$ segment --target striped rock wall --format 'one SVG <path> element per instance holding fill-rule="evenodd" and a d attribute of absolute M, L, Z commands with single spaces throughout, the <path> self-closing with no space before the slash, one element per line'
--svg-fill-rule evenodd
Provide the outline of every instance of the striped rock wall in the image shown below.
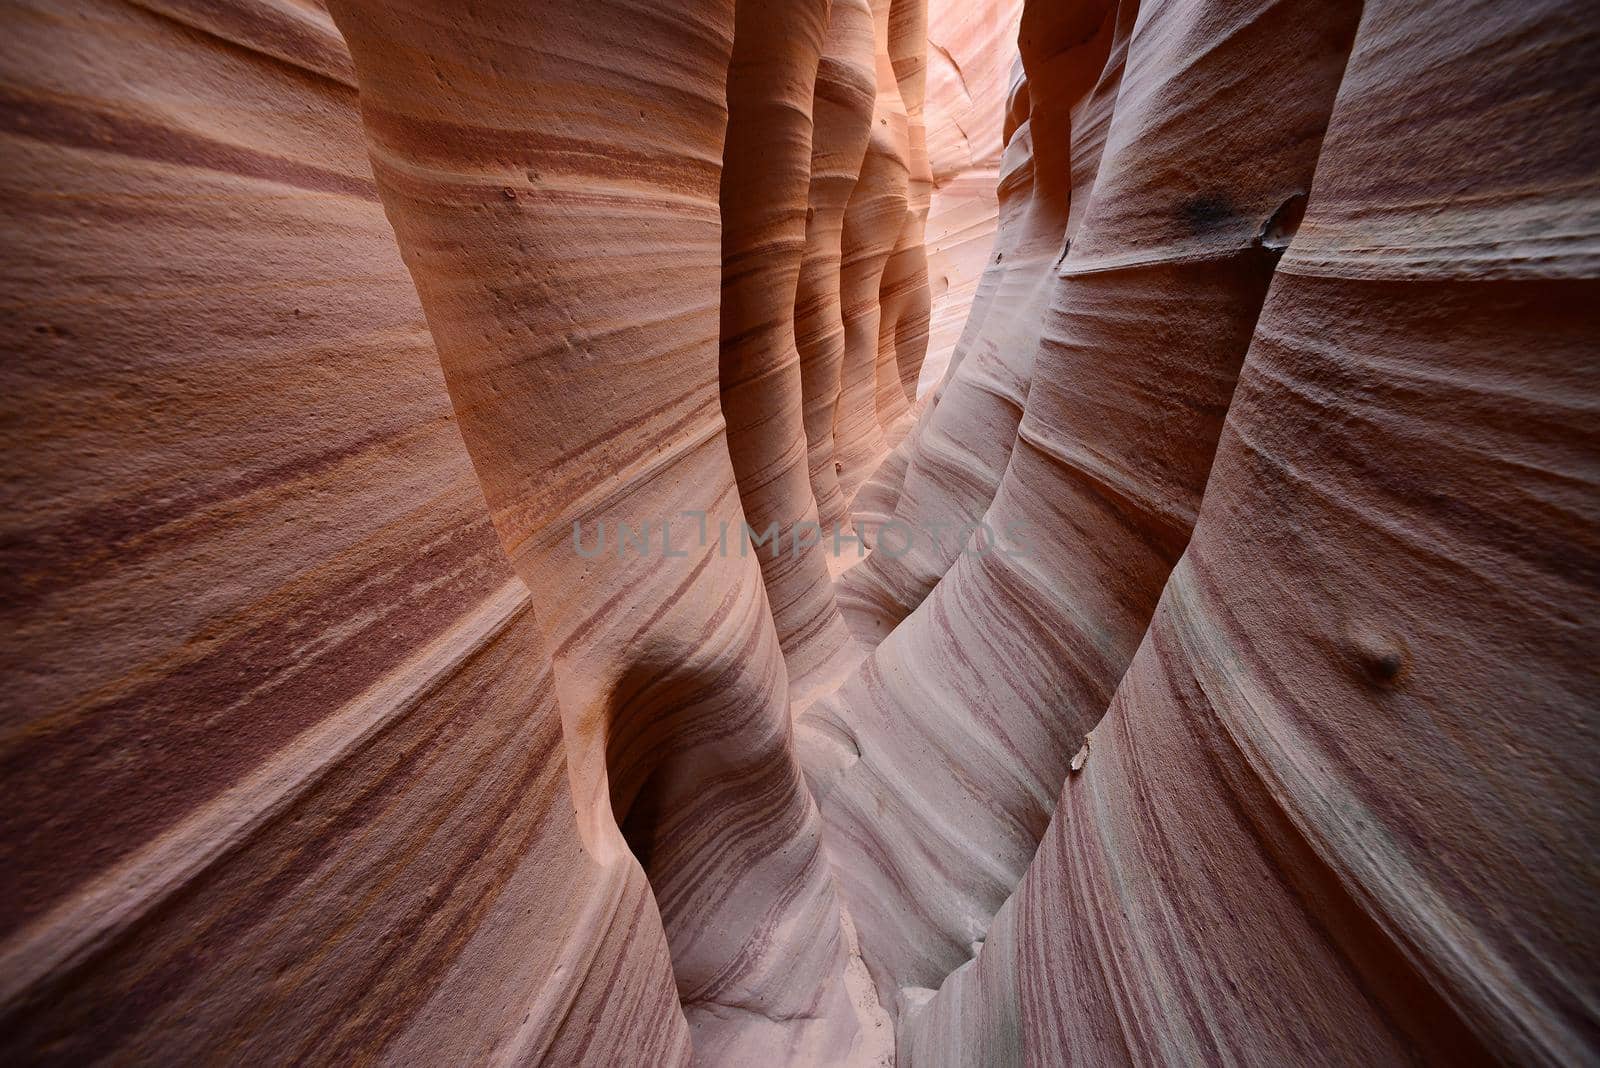
<path fill-rule="evenodd" d="M 687 1062 L 690 1045 L 655 896 L 614 826 L 587 837 L 575 816 L 550 644 L 498 541 L 441 374 L 438 354 L 385 218 L 365 152 L 349 55 L 327 16 L 291 7 L 72 2 L 5 6 L 3 220 L 6 235 L 5 528 L 3 918 L 0 922 L 0 1057 L 12 1064 L 295 1062 L 526 1063 Z"/>
<path fill-rule="evenodd" d="M 829 28 L 814 94 L 814 130 L 807 210 L 806 245 L 797 286 L 795 331 L 802 371 L 802 386 L 809 473 L 820 522 L 831 528 L 847 519 L 847 502 L 838 476 L 843 465 L 836 461 L 835 421 L 842 389 L 845 342 L 841 288 L 845 213 L 856 187 L 871 134 L 876 85 L 873 12 L 866 0 L 837 0 L 831 4 Z"/>
<path fill-rule="evenodd" d="M 928 987 L 966 958 L 1033 855 L 1074 752 L 1109 700 L 1187 537 L 1234 381 L 1277 255 L 1257 239 L 1263 221 L 1307 188 L 1358 12 L 1319 2 L 1316 12 L 1265 0 L 1235 7 L 1230 18 L 1183 4 L 1144 10 L 1133 34 L 1093 195 L 1055 275 L 1025 408 L 1007 469 L 984 519 L 1001 541 L 992 551 L 962 553 L 932 592 L 817 715 L 847 733 L 864 756 L 825 789 L 824 812 L 839 829 L 834 852 L 886 998 L 899 986 Z M 1037 67 L 1102 28 L 1055 9 L 1023 25 L 1024 65 Z M 1197 192 L 1152 180 L 1182 167 L 1230 195 L 1228 211 L 1194 222 Z M 931 867 L 949 882 L 906 909 L 886 890 Z M 1296 122 L 1293 132 L 1275 135 L 1276 154 L 1256 150 L 1256 124 Z M 1036 168 L 1068 139 L 1045 130 L 1033 140 Z M 1248 31 L 1268 45 L 1237 52 L 1215 46 Z M 1261 110 L 1268 96 L 1286 97 L 1301 106 L 1296 114 Z M 1161 137 L 1118 137 L 1118 122 L 1159 129 Z M 1235 143 L 1196 134 L 1224 121 L 1237 131 Z M 1119 180 L 1130 193 L 1100 200 Z M 999 621 L 1029 618 L 1021 634 Z M 1287 62 L 1303 52 L 1318 62 Z"/>
<path fill-rule="evenodd" d="M 8 6 L 4 74 L 9 322 L 18 358 L 7 363 L 7 781 L 4 1045 L 17 1060 L 353 1059 L 587 1062 L 881 1061 L 889 1031 L 850 945 L 790 737 L 790 690 L 832 686 L 854 662 L 823 557 L 764 556 L 743 531 L 816 519 L 803 414 L 812 392 L 841 392 L 838 370 L 814 391 L 803 384 L 794 331 L 818 82 L 849 117 L 863 48 L 867 99 L 900 100 L 896 69 L 922 24 L 914 2 L 878 11 L 815 0 L 656 12 L 640 4 L 475 8 L 443 30 L 434 10 L 315 6 L 87 2 Z M 832 188 L 836 234 L 862 168 L 846 146 Z M 911 138 L 902 112 L 884 145 L 905 167 Z M 838 404 L 814 403 L 831 437 Z M 840 291 L 838 257 L 820 290 Z"/>
<path fill-rule="evenodd" d="M 956 554 L 938 579 L 882 587 L 904 618 L 851 680 L 807 716 L 835 751 L 811 769 L 828 843 L 882 1000 L 897 1013 L 902 1064 L 1229 1063 L 1589 1063 L 1596 1055 L 1593 759 L 1596 509 L 1594 445 L 1597 156 L 1585 128 L 1600 110 L 1592 70 L 1599 39 L 1576 5 L 1242 3 L 1122 3 L 1101 82 L 1123 65 L 1089 196 L 1074 194 L 1010 454 L 984 517 L 1030 530 L 1025 553 Z M 1020 36 L 1031 126 L 1048 91 L 1037 61 L 1092 38 L 1072 28 L 1089 5 L 1029 5 Z M 976 341 L 1004 308 L 980 297 L 967 335 Z"/>
<path fill-rule="evenodd" d="M 874 23 L 876 95 L 865 156 L 844 216 L 840 293 L 845 345 L 834 425 L 834 455 L 841 492 L 848 506 L 885 456 L 898 425 L 880 420 L 880 363 L 885 387 L 881 392 L 887 410 L 896 411 L 888 378 L 899 376 L 892 343 L 886 345 L 880 298 L 885 272 L 912 208 L 910 197 L 911 140 L 905 102 L 890 53 L 891 0 L 871 0 Z M 903 392 L 897 413 L 905 413 Z"/>
<path fill-rule="evenodd" d="M 879 425 L 885 428 L 884 442 L 891 450 L 857 492 L 851 507 L 852 520 L 868 545 L 874 543 L 877 526 L 892 513 L 904 472 L 905 450 L 898 448 L 911 425 L 909 420 L 928 340 L 930 295 L 924 233 L 931 199 L 932 175 L 927 151 L 925 110 L 926 82 L 927 16 L 925 2 L 902 2 L 893 4 L 887 27 L 890 70 L 880 77 L 892 75 L 906 111 L 907 198 L 904 219 L 881 278 L 878 295 L 879 316 L 874 403 Z"/>
<path fill-rule="evenodd" d="M 969 527 L 982 520 L 1004 473 L 1027 398 L 1051 275 L 1087 206 L 1120 82 L 1135 9 L 1099 3 L 1073 6 L 1055 36 L 1030 45 L 1031 76 L 1021 68 L 1010 86 L 998 197 L 1001 222 L 965 328 L 938 386 L 904 444 L 906 472 L 889 519 L 921 534 L 901 551 L 874 553 L 841 581 L 840 600 L 854 631 L 869 643 L 881 638 L 917 606 L 961 554 Z"/>
<path fill-rule="evenodd" d="M 975 4 L 957 0 L 929 0 L 925 118 L 932 186 L 926 236 L 930 292 L 929 343 L 914 395 L 924 395 L 940 381 L 962 332 L 981 277 L 990 258 L 999 215 L 997 199 L 1003 149 L 1006 144 L 1006 101 L 1018 55 L 1017 40 L 1022 0 Z"/>
<path fill-rule="evenodd" d="M 1573 0 L 993 0 L 488 0 L 449 7 L 409 0 L 7 0 L 0 49 L 0 225 L 6 233 L 1 757 L 0 1053 L 8 1064 L 225 1063 L 876 1065 L 1587 1063 L 1600 1059 L 1596 774 L 1597 504 L 1600 32 Z M 793 535 L 814 521 L 876 546 L 868 557 Z M 909 552 L 891 551 L 887 521 L 915 532 Z"/>
<path fill-rule="evenodd" d="M 804 384 L 796 335 L 799 274 L 807 243 L 807 215 L 813 182 L 813 101 L 819 97 L 819 72 L 830 19 L 830 5 L 824 1 L 738 5 L 726 94 L 730 113 L 724 146 L 720 196 L 723 283 L 720 314 L 720 406 L 728 425 L 728 447 L 748 524 L 764 540 L 775 527 L 786 549 L 764 546 L 760 558 L 768 599 L 794 692 L 810 688 L 812 678 L 832 675 L 830 667 L 850 636 L 836 605 L 823 538 L 807 538 L 802 545 L 784 534 L 819 522 L 804 415 Z M 840 3 L 840 30 L 847 30 L 850 6 Z"/>

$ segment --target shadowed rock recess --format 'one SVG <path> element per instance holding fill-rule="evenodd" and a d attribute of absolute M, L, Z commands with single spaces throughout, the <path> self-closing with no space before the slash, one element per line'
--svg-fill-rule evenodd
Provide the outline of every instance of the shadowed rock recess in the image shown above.
<path fill-rule="evenodd" d="M 1592 4 L 1542 0 L 2 0 L 0 59 L 4 498 L 0 614 L 0 1063 L 219 1064 L 886 1066 L 1600 1064 L 1600 40 Z"/>

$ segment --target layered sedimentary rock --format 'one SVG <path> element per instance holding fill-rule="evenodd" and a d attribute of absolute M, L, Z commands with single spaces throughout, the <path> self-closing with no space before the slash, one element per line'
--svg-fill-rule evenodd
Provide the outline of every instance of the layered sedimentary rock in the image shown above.
<path fill-rule="evenodd" d="M 581 823 L 617 819 L 651 881 L 672 951 L 673 970 L 700 1056 L 732 1060 L 775 1049 L 823 1060 L 843 1057 L 856 1031 L 843 989 L 844 952 L 832 882 L 818 843 L 818 821 L 789 744 L 788 680 L 758 562 L 748 543 L 719 400 L 717 293 L 724 283 L 718 206 L 734 7 L 712 0 L 669 12 L 643 3 L 545 5 L 535 17 L 520 4 L 488 5 L 441 28 L 426 10 L 340 2 L 333 7 L 354 55 L 379 191 L 425 307 L 469 450 L 510 561 L 531 590 L 553 657 Z M 596 49 L 630 71 L 626 79 L 589 60 Z"/>
<path fill-rule="evenodd" d="M 818 773 L 818 790 L 844 892 L 858 923 L 882 1000 L 892 1001 L 900 987 L 931 987 L 967 957 L 1034 854 L 1073 754 L 1102 712 L 1138 644 L 1192 524 L 1228 401 L 1281 245 L 1272 228 L 1304 198 L 1359 11 L 1355 4 L 1260 2 L 1207 7 L 1145 2 L 1138 15 L 1091 199 L 1051 284 L 1024 415 L 1006 473 L 984 520 L 996 543 L 979 531 L 934 591 L 812 719 L 847 739 L 838 773 Z M 1029 84 L 1030 116 L 1046 114 L 1049 59 L 1099 33 L 1092 10 L 1053 7 L 1023 15 L 1023 63 L 1041 74 Z M 1034 140 L 1040 170 L 1065 137 Z"/>
<path fill-rule="evenodd" d="M 456 425 L 435 350 L 368 170 L 348 55 L 327 17 L 263 6 L 196 10 L 77 0 L 5 6 L 0 224 L 5 229 L 4 522 L 3 918 L 0 922 L 0 1051 L 9 1064 L 398 1061 L 404 1063 L 686 1061 L 691 1050 L 652 890 L 612 824 L 586 838 L 574 818 L 554 678 L 528 593 L 506 563 Z"/>
<path fill-rule="evenodd" d="M 806 216 L 806 245 L 797 286 L 795 332 L 801 364 L 804 415 L 810 479 L 822 526 L 832 530 L 847 519 L 846 501 L 839 483 L 834 428 L 842 387 L 845 340 L 840 286 L 845 211 L 858 182 L 870 136 L 876 91 L 873 14 L 867 0 L 834 0 L 830 6 L 829 28 L 813 94 L 814 131 Z"/>
<path fill-rule="evenodd" d="M 909 194 L 910 145 L 908 120 L 889 50 L 890 0 L 873 0 L 876 95 L 867 150 L 844 216 L 840 293 L 845 346 L 834 428 L 835 460 L 841 492 L 848 504 L 882 459 L 890 444 L 878 410 L 878 380 L 883 316 L 880 297 L 884 271 L 900 237 L 910 205 Z"/>
<path fill-rule="evenodd" d="M 1040 851 L 978 952 L 906 1026 L 899 1055 L 906 1064 L 970 1063 L 958 1050 L 985 1048 L 984 1064 L 1221 1059 L 1347 1063 L 1578 1063 L 1594 1058 L 1594 896 L 1585 858 L 1594 828 L 1591 759 L 1593 580 L 1600 557 L 1595 504 L 1595 231 L 1574 212 L 1594 195 L 1594 150 L 1579 116 L 1593 111 L 1593 41 L 1565 5 L 1449 10 L 1370 1 L 1319 159 L 1306 219 L 1281 262 L 1235 393 L 1193 537 L 1109 709 L 1068 778 Z M 1397 139 L 1415 145 L 1432 169 L 1374 149 Z"/>
<path fill-rule="evenodd" d="M 932 175 L 928 154 L 925 115 L 927 52 L 927 0 L 895 0 L 891 9 L 888 30 L 888 48 L 891 65 L 907 118 L 908 207 L 906 217 L 880 286 L 880 333 L 878 407 L 880 422 L 891 427 L 902 420 L 916 394 L 916 384 L 926 351 L 929 309 L 928 275 L 924 236 L 931 194 Z"/>
<path fill-rule="evenodd" d="M 930 304 L 945 324 L 964 319 L 994 234 L 996 217 L 995 170 L 1002 144 L 999 101 L 1005 94 L 1006 72 L 1013 56 L 1020 4 L 950 5 L 938 5 L 927 25 L 940 31 L 919 53 L 901 42 L 896 67 L 908 111 L 911 138 L 910 211 L 908 226 L 885 273 L 882 295 L 886 319 L 899 322 L 893 341 L 903 389 L 916 414 L 926 419 L 926 365 Z M 888 399 L 891 451 L 855 497 L 853 515 L 865 543 L 875 546 L 879 528 L 896 520 L 896 509 L 915 446 L 892 395 Z M 894 8 L 890 31 L 899 42 L 919 40 L 905 25 L 922 13 Z M 941 337 L 933 357 L 941 374 L 949 359 L 948 341 Z M 905 543 L 902 530 L 890 530 L 893 549 Z M 925 238 L 933 200 L 935 236 Z M 936 144 L 924 147 L 930 129 Z M 870 640 L 873 630 L 856 628 Z M 880 353 L 880 368 L 889 363 Z"/>
<path fill-rule="evenodd" d="M 811 485 L 807 435 L 802 412 L 802 376 L 794 323 L 799 270 L 806 245 L 806 216 L 812 183 L 812 105 L 829 17 L 827 0 L 741 0 L 737 7 L 733 54 L 726 81 L 729 111 L 720 194 L 722 261 L 720 390 L 722 411 L 728 424 L 728 445 L 747 523 L 755 533 L 771 612 L 795 689 L 819 673 L 824 675 L 849 636 L 836 605 Z M 851 40 L 850 5 L 841 3 L 839 40 Z M 793 533 L 809 527 L 819 533 L 796 541 Z"/>
<path fill-rule="evenodd" d="M 926 76 L 926 0 L 895 0 L 889 12 L 887 49 L 893 75 L 906 113 L 907 203 L 899 235 L 878 285 L 879 325 L 876 373 L 875 406 L 885 445 L 892 450 L 860 488 L 852 503 L 852 518 L 865 543 L 873 544 L 878 526 L 892 513 L 904 471 L 904 450 L 898 448 L 910 426 L 908 421 L 927 342 L 929 291 L 924 237 L 931 187 L 923 112 Z"/>
<path fill-rule="evenodd" d="M 1005 471 L 1027 396 L 1053 274 L 1087 206 L 1118 91 L 1136 7 L 1100 2 L 1061 9 L 1054 24 L 1041 25 L 1037 11 L 1026 28 L 1024 69 L 1011 86 L 999 197 L 1002 222 L 965 331 L 930 406 L 905 443 L 902 487 L 889 517 L 912 536 L 876 552 L 844 579 L 840 595 L 855 630 L 868 640 L 880 639 L 924 599 L 974 537 L 996 540 L 979 526 Z"/>
<path fill-rule="evenodd" d="M 976 4 L 960 0 L 929 0 L 925 122 L 932 187 L 926 235 L 930 293 L 929 343 L 916 391 L 920 396 L 939 382 L 965 325 L 979 280 L 991 255 L 998 218 L 997 190 L 1005 137 L 1006 100 L 1016 59 L 1021 0 Z"/>
<path fill-rule="evenodd" d="M 1361 0 L 750 0 L 415 3 L 302 4 L 10 3 L 0 57 L 5 383 L 4 664 L 0 1047 L 9 1062 L 524 1064 L 1586 1063 L 1597 1059 L 1595 729 L 1598 532 L 1599 36 L 1578 4 Z M 848 573 L 824 528 L 852 520 L 874 553 Z"/>

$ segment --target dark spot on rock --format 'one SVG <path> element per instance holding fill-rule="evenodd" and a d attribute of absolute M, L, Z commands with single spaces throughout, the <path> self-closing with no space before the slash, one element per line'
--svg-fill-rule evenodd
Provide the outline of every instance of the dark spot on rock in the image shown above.
<path fill-rule="evenodd" d="M 1369 658 L 1367 662 L 1369 671 L 1376 679 L 1386 682 L 1397 679 L 1404 667 L 1404 661 L 1398 651 L 1388 650 L 1380 653 Z"/>
<path fill-rule="evenodd" d="M 502 196 L 507 200 L 512 201 L 516 200 L 517 193 L 510 187 L 504 187 L 502 190 Z"/>
<path fill-rule="evenodd" d="M 1264 224 L 1257 238 L 1259 244 L 1270 251 L 1280 253 L 1288 246 L 1304 217 L 1307 198 L 1306 193 L 1298 192 L 1287 198 Z"/>
<path fill-rule="evenodd" d="M 1071 241 L 1069 237 L 1065 242 L 1056 262 L 1057 267 L 1063 263 L 1070 251 Z"/>
<path fill-rule="evenodd" d="M 1193 233 L 1203 233 L 1217 229 L 1229 220 L 1233 213 L 1231 204 L 1225 197 L 1218 195 L 1203 195 L 1186 200 L 1179 208 L 1179 213 L 1185 224 Z"/>
<path fill-rule="evenodd" d="M 995 258 L 995 262 L 998 263 L 1002 261 L 1003 255 L 1002 253 L 997 252 Z"/>
<path fill-rule="evenodd" d="M 1410 657 L 1404 642 L 1400 638 L 1373 630 L 1358 630 L 1351 635 L 1350 644 L 1351 654 L 1362 675 L 1370 682 L 1378 686 L 1387 688 L 1398 684 L 1406 674 L 1410 665 Z"/>
<path fill-rule="evenodd" d="M 808 224 L 812 222 L 814 218 L 814 208 L 807 206 L 805 218 Z"/>

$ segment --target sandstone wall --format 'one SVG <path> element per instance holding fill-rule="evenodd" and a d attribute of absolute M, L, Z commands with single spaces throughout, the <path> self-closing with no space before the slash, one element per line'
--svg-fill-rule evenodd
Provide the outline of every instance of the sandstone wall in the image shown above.
<path fill-rule="evenodd" d="M 3 224 L 6 236 L 5 507 L 4 914 L 0 937 L 0 1046 L 8 1063 L 390 1060 L 604 1062 L 633 1051 L 658 1064 L 686 1062 L 690 1047 L 655 898 L 613 825 L 595 840 L 575 821 L 555 677 L 529 592 L 508 567 L 463 443 L 430 333 L 384 216 L 365 152 L 349 55 L 325 15 L 265 5 L 201 9 L 85 1 L 5 7 Z"/>
<path fill-rule="evenodd" d="M 9 1064 L 228 1063 L 875 1065 L 1586 1063 L 1597 1060 L 1596 766 L 1600 270 L 1600 32 L 1573 1 L 1217 0 L 744 0 L 422 3 L 145 0 L 10 0 L 0 50 L 4 503 L 0 734 L 0 1048 Z"/>
<path fill-rule="evenodd" d="M 1025 559 L 963 554 L 835 699 L 815 712 L 846 752 L 816 779 L 833 855 L 881 994 L 900 1012 L 900 1060 L 913 1064 L 1289 1062 L 1570 1063 L 1592 1057 L 1594 1016 L 1583 1006 L 1592 933 L 1581 846 L 1596 810 L 1572 790 L 1593 755 L 1582 720 L 1596 684 L 1579 648 L 1595 617 L 1552 607 L 1584 603 L 1596 544 L 1584 409 L 1595 388 L 1594 229 L 1572 215 L 1573 196 L 1594 203 L 1594 158 L 1575 115 L 1593 113 L 1592 38 L 1559 3 L 1508 13 L 1400 4 L 1198 6 L 1144 2 L 1136 15 L 1094 189 L 1056 269 L 1016 442 L 986 517 L 993 528 L 1025 516 L 1039 533 Z M 1032 113 L 1040 98 L 1029 47 L 1047 53 L 1062 11 L 1028 9 L 1021 37 Z"/>
<path fill-rule="evenodd" d="M 1023 0 L 1000 0 L 979 5 L 958 0 L 929 0 L 925 115 L 932 186 L 926 236 L 930 293 L 930 329 L 928 347 L 915 394 L 925 394 L 939 383 L 961 335 L 982 274 L 991 255 L 998 218 L 997 189 L 999 185 L 1007 97 L 1017 56 L 1017 35 Z"/>

